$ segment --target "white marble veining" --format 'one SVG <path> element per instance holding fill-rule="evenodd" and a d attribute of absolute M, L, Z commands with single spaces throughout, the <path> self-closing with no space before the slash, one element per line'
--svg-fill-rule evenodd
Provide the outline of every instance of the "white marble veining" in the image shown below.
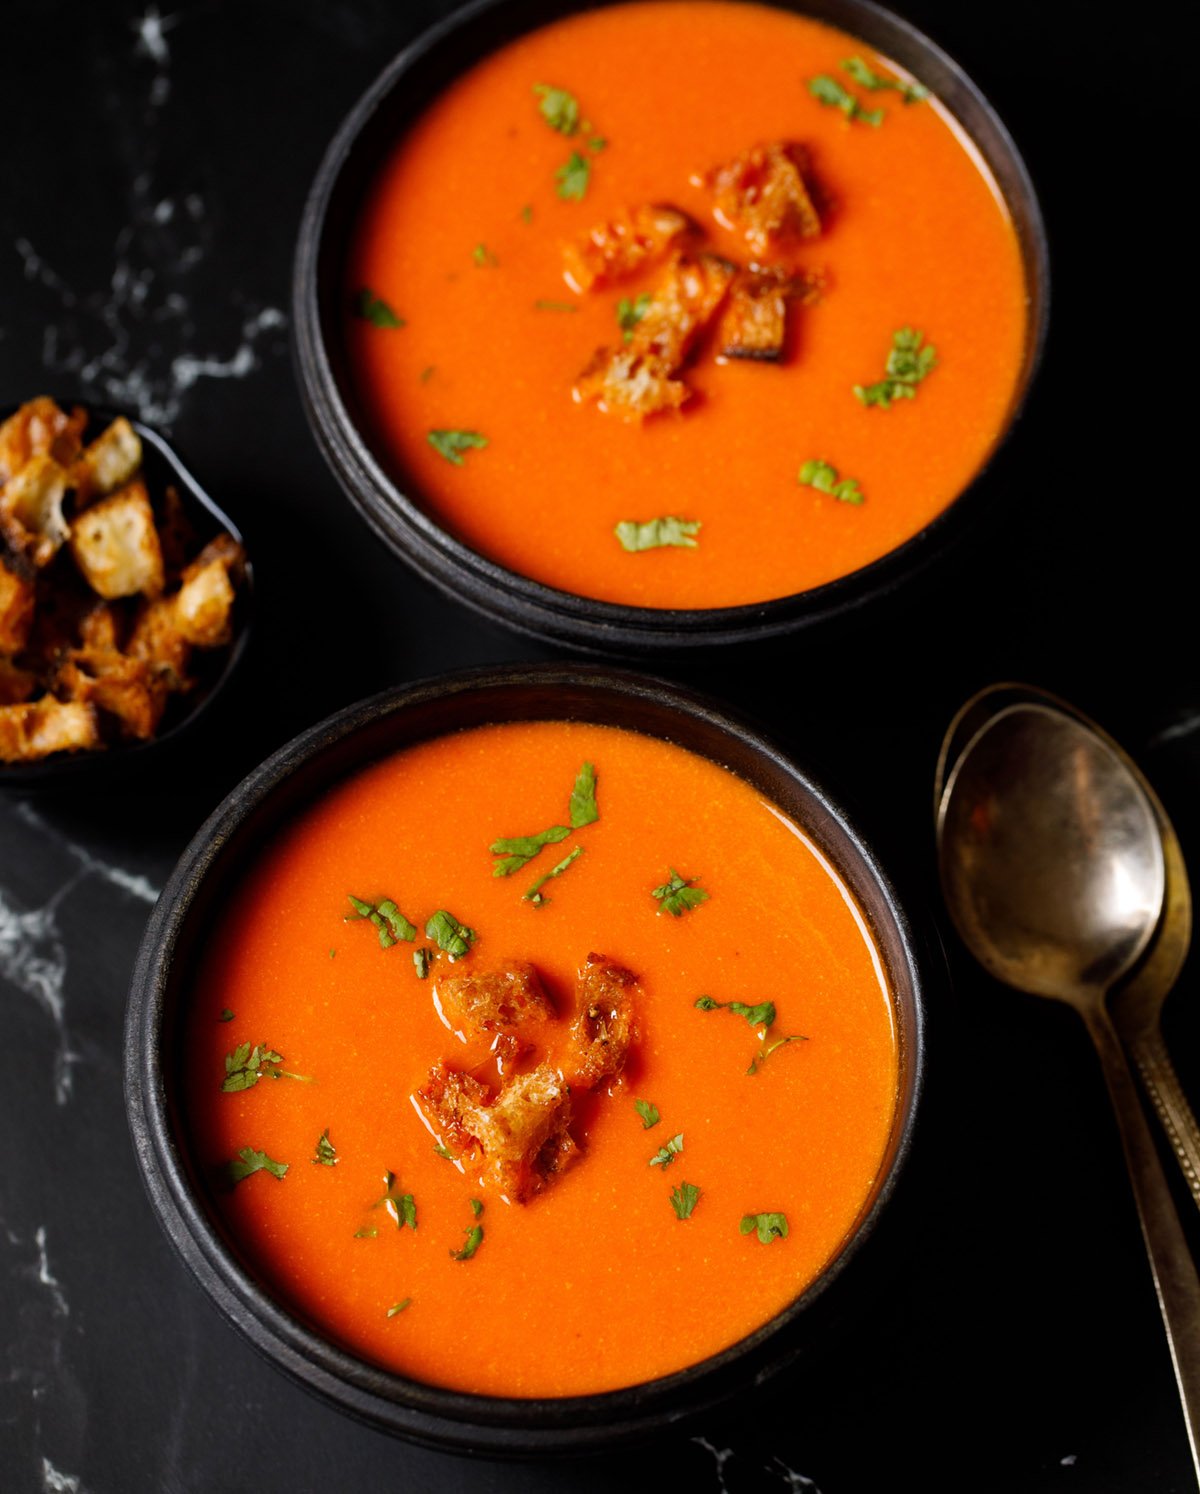
<path fill-rule="evenodd" d="M 779 1458 L 774 1456 L 766 1462 L 758 1461 L 758 1471 L 777 1479 L 786 1490 L 801 1491 L 805 1494 L 822 1494 L 817 1485 L 811 1478 L 792 1469 Z M 702 1436 L 694 1436 L 691 1440 L 710 1454 L 714 1461 L 714 1469 L 720 1494 L 729 1494 L 729 1486 L 726 1482 L 726 1467 L 733 1459 L 741 1459 L 745 1456 L 733 1448 L 720 1448 Z"/>
<path fill-rule="evenodd" d="M 41 1461 L 42 1488 L 48 1494 L 87 1494 L 86 1488 L 78 1476 L 67 1474 L 56 1468 L 50 1460 L 43 1455 Z"/>

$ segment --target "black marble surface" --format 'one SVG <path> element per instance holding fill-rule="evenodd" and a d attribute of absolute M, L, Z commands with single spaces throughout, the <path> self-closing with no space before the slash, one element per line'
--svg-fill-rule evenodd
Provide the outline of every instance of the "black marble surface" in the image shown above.
<path fill-rule="evenodd" d="M 243 524 L 259 567 L 260 605 L 254 649 L 233 707 L 179 770 L 97 796 L 0 797 L 0 1488 L 70 1494 L 151 1491 L 684 1489 L 741 1491 L 1020 1490 L 1081 1494 L 1194 1489 L 1168 1357 L 1104 1086 L 1079 1023 L 1068 1010 L 999 990 L 952 948 L 953 985 L 934 1014 L 938 1037 L 927 1118 L 895 1293 L 816 1365 L 791 1372 L 671 1441 L 577 1465 L 505 1466 L 420 1451 L 354 1424 L 284 1381 L 227 1328 L 185 1275 L 149 1212 L 127 1138 L 121 1090 L 122 1016 L 132 956 L 157 889 L 199 821 L 260 757 L 312 721 L 376 688 L 448 668 L 545 654 L 456 609 L 382 551 L 337 492 L 305 428 L 287 356 L 290 257 L 302 200 L 325 143 L 352 102 L 394 52 L 448 5 L 367 0 L 183 0 L 167 14 L 138 0 L 9 0 L 0 126 L 5 168 L 0 196 L 0 404 L 44 390 L 126 406 L 170 433 L 200 479 Z M 1191 278 L 1178 184 L 1189 123 L 1165 8 L 1145 5 L 1118 30 L 1082 3 L 906 1 L 903 10 L 962 62 L 996 103 L 1026 154 L 1048 212 L 1056 283 L 1050 342 L 1042 374 L 1002 469 L 1004 522 L 902 611 L 833 637 L 800 638 L 769 660 L 717 659 L 669 669 L 755 716 L 850 803 L 889 861 L 936 906 L 928 806 L 937 743 L 950 714 L 970 691 L 996 678 L 1026 678 L 1074 698 L 1141 756 L 1200 868 L 1200 680 L 1195 656 L 1195 557 L 1180 536 L 1192 471 L 1191 346 L 1179 319 Z M 1168 1041 L 1194 1103 L 1200 1101 L 1197 961 L 1193 959 L 1167 1012 Z M 335 595 L 317 614 L 307 599 L 332 576 Z"/>

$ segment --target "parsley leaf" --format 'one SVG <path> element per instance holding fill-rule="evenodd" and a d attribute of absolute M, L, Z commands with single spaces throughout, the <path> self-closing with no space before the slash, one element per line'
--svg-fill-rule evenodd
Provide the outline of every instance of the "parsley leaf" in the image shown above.
<path fill-rule="evenodd" d="M 571 831 L 565 826 L 555 825 L 533 836 L 501 838 L 492 843 L 489 850 L 501 858 L 493 863 L 493 876 L 507 876 L 520 869 L 547 845 L 560 843 Z"/>
<path fill-rule="evenodd" d="M 264 1044 L 242 1043 L 225 1057 L 225 1077 L 222 1082 L 222 1091 L 229 1093 L 238 1092 L 251 1088 L 263 1077 L 279 1078 L 289 1077 L 306 1082 L 311 1082 L 308 1077 L 286 1071 L 278 1066 L 283 1062 L 283 1056 Z"/>
<path fill-rule="evenodd" d="M 228 1022 L 234 1019 L 235 1013 L 228 1008 L 223 1008 L 217 1020 L 222 1023 Z"/>
<path fill-rule="evenodd" d="M 528 225 L 533 221 L 533 209 L 532 204 L 525 204 L 521 209 L 519 215 L 522 222 Z"/>
<path fill-rule="evenodd" d="M 328 1127 L 326 1128 L 316 1142 L 315 1156 L 310 1160 L 315 1164 L 331 1167 L 337 1164 L 338 1160 L 337 1150 L 330 1140 Z"/>
<path fill-rule="evenodd" d="M 789 1232 L 788 1221 L 782 1212 L 771 1212 L 747 1215 L 741 1219 L 739 1229 L 743 1236 L 756 1231 L 758 1240 L 762 1243 L 769 1244 L 779 1238 L 786 1238 Z"/>
<path fill-rule="evenodd" d="M 596 821 L 599 815 L 596 799 L 596 770 L 590 762 L 584 762 L 576 777 L 570 799 L 569 814 L 572 829 L 578 829 Z"/>
<path fill-rule="evenodd" d="M 827 75 L 820 75 L 809 80 L 808 87 L 810 94 L 823 105 L 839 109 L 851 121 L 857 120 L 876 129 L 882 124 L 885 112 L 881 109 L 868 110 L 836 79 Z"/>
<path fill-rule="evenodd" d="M 440 1144 L 435 1144 L 433 1149 L 436 1154 L 445 1159 L 452 1162 L 456 1161 L 456 1154 L 444 1145 Z"/>
<path fill-rule="evenodd" d="M 751 1026 L 768 1028 L 775 1022 L 776 1012 L 774 1004 L 770 1001 L 751 1006 L 739 1001 L 720 1002 L 706 995 L 698 998 L 694 1004 L 698 1010 L 707 1011 L 718 1009 L 726 1009 L 737 1015 L 743 1016 Z"/>
<path fill-rule="evenodd" d="M 417 1227 L 417 1221 L 414 1197 L 411 1193 L 401 1194 L 397 1192 L 395 1175 L 389 1171 L 385 1175 L 385 1194 L 374 1204 L 375 1209 L 382 1207 L 400 1230 L 407 1226 L 415 1231 Z"/>
<path fill-rule="evenodd" d="M 577 313 L 580 309 L 577 304 L 549 299 L 539 299 L 534 301 L 533 306 L 535 310 L 548 312 Z"/>
<path fill-rule="evenodd" d="M 546 84 L 534 84 L 533 91 L 540 99 L 538 109 L 544 121 L 555 131 L 566 136 L 572 136 L 577 132 L 580 112 L 578 101 L 569 91 Z"/>
<path fill-rule="evenodd" d="M 535 907 L 543 907 L 548 900 L 540 890 L 548 881 L 563 874 L 578 857 L 582 855 L 584 848 L 577 845 L 567 856 L 533 884 L 522 895 L 522 900 L 528 901 Z"/>
<path fill-rule="evenodd" d="M 842 61 L 841 66 L 858 83 L 870 91 L 892 90 L 899 93 L 907 105 L 925 100 L 929 95 L 929 89 L 915 81 L 911 82 L 900 79 L 888 79 L 874 72 L 862 58 L 856 56 Z"/>
<path fill-rule="evenodd" d="M 358 318 L 369 321 L 375 327 L 387 329 L 396 329 L 404 327 L 406 323 L 387 302 L 367 288 L 363 288 L 358 292 L 353 304 L 354 313 Z"/>
<path fill-rule="evenodd" d="M 465 1231 L 466 1237 L 465 1245 L 459 1250 L 450 1250 L 449 1254 L 455 1261 L 466 1261 L 473 1258 L 484 1238 L 484 1231 L 482 1226 L 477 1224 Z"/>
<path fill-rule="evenodd" d="M 754 1075 L 774 1052 L 781 1047 L 794 1042 L 807 1041 L 807 1035 L 792 1034 L 777 1038 L 770 1042 L 764 1041 L 751 1063 L 747 1071 L 747 1075 Z"/>
<path fill-rule="evenodd" d="M 628 552 L 638 552 L 663 547 L 696 548 L 698 543 L 695 538 L 701 527 L 700 521 L 692 521 L 676 516 L 666 516 L 643 522 L 628 520 L 618 522 L 613 530 L 622 547 Z"/>
<path fill-rule="evenodd" d="M 410 1305 L 412 1301 L 411 1297 L 401 1300 L 390 1307 L 387 1311 L 387 1316 L 389 1319 L 394 1317 L 405 1311 Z"/>
<path fill-rule="evenodd" d="M 683 1220 L 690 1218 L 695 1207 L 701 1196 L 701 1188 L 685 1181 L 671 1191 L 670 1200 L 672 1206 L 678 1219 Z"/>
<path fill-rule="evenodd" d="M 355 1231 L 353 1238 L 358 1239 L 377 1238 L 378 1232 L 375 1228 L 370 1228 L 364 1227 Z"/>
<path fill-rule="evenodd" d="M 476 244 L 472 252 L 473 261 L 477 267 L 496 267 L 499 263 L 498 258 L 493 251 L 489 250 L 485 243 L 481 242 Z"/>
<path fill-rule="evenodd" d="M 583 200 L 590 178 L 591 162 L 578 151 L 574 151 L 569 158 L 555 173 L 557 195 L 564 200 Z"/>
<path fill-rule="evenodd" d="M 623 297 L 617 303 L 616 318 L 623 335 L 623 340 L 627 345 L 632 339 L 634 329 L 647 313 L 652 302 L 652 298 L 649 292 L 642 292 L 632 301 Z"/>
<path fill-rule="evenodd" d="M 469 1202 L 474 1217 L 478 1218 L 484 1210 L 484 1206 L 481 1200 L 472 1197 Z"/>
<path fill-rule="evenodd" d="M 432 429 L 427 434 L 427 440 L 445 459 L 457 466 L 464 465 L 462 453 L 469 449 L 482 449 L 488 447 L 489 439 L 476 431 L 451 429 Z"/>
<path fill-rule="evenodd" d="M 418 978 L 423 980 L 427 978 L 429 973 L 433 956 L 432 951 L 426 947 L 422 947 L 413 951 L 412 957 L 416 974 Z"/>
<path fill-rule="evenodd" d="M 884 378 L 868 386 L 854 385 L 854 393 L 865 407 L 877 406 L 886 410 L 895 399 L 915 399 L 916 387 L 937 364 L 936 349 L 928 344 L 922 346 L 923 333 L 904 326 L 893 334 L 893 345 L 887 359 Z"/>
<path fill-rule="evenodd" d="M 678 1133 L 670 1139 L 650 1160 L 648 1165 L 666 1168 L 683 1149 L 683 1133 Z"/>
<path fill-rule="evenodd" d="M 225 1175 L 228 1185 L 232 1188 L 245 1178 L 259 1171 L 265 1171 L 281 1181 L 289 1169 L 289 1164 L 276 1161 L 268 1156 L 265 1152 L 247 1146 L 239 1149 L 236 1159 L 230 1161 L 226 1164 Z"/>
<path fill-rule="evenodd" d="M 634 1106 L 643 1123 L 643 1129 L 649 1129 L 660 1122 L 660 1113 L 656 1106 L 649 1102 L 639 1099 L 635 1099 Z"/>
<path fill-rule="evenodd" d="M 674 917 L 679 917 L 685 912 L 695 908 L 708 899 L 710 894 L 694 884 L 696 879 L 685 879 L 673 868 L 669 868 L 671 877 L 669 881 L 653 889 L 651 895 L 660 902 L 659 913 L 666 912 Z"/>
<path fill-rule="evenodd" d="M 447 910 L 437 910 L 429 919 L 425 928 L 425 936 L 435 941 L 439 947 L 453 959 L 461 958 L 466 955 L 477 936 L 475 931 L 461 924 Z"/>
<path fill-rule="evenodd" d="M 863 503 L 864 497 L 857 479 L 848 478 L 839 481 L 837 469 L 821 459 L 805 460 L 799 471 L 797 481 L 818 491 L 833 496 L 842 502 L 858 505 Z"/>
<path fill-rule="evenodd" d="M 415 940 L 417 929 L 404 915 L 392 899 L 384 899 L 374 904 L 350 895 L 346 895 L 355 911 L 352 915 L 346 915 L 345 920 L 368 919 L 377 930 L 380 946 L 386 950 L 401 940 L 408 942 Z"/>

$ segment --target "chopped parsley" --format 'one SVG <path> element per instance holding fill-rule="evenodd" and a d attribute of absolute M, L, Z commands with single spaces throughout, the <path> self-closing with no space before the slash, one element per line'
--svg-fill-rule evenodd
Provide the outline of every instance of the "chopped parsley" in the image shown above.
<path fill-rule="evenodd" d="M 889 79 L 875 72 L 862 58 L 856 56 L 842 61 L 841 66 L 858 83 L 870 92 L 889 90 L 898 92 L 906 104 L 917 103 L 928 98 L 930 90 L 918 82 L 899 79 Z"/>
<path fill-rule="evenodd" d="M 808 81 L 808 91 L 822 105 L 839 109 L 851 122 L 856 120 L 878 129 L 885 117 L 883 109 L 867 109 L 836 79 L 828 75 L 819 75 Z"/>
<path fill-rule="evenodd" d="M 430 970 L 433 953 L 428 947 L 422 947 L 413 951 L 413 963 L 417 977 L 423 980 L 427 978 Z"/>
<path fill-rule="evenodd" d="M 469 1203 L 470 1207 L 475 1218 L 479 1218 L 485 1208 L 482 1201 L 476 1198 L 470 1198 Z"/>
<path fill-rule="evenodd" d="M 650 1160 L 648 1165 L 666 1168 L 683 1149 L 684 1138 L 681 1132 L 669 1139 Z"/>
<path fill-rule="evenodd" d="M 468 954 L 471 945 L 477 936 L 474 930 L 460 923 L 447 910 L 437 910 L 426 923 L 425 936 L 435 941 L 440 949 L 449 955 L 452 960 L 463 957 Z"/>
<path fill-rule="evenodd" d="M 466 1240 L 462 1249 L 449 1251 L 451 1258 L 457 1261 L 466 1261 L 473 1258 L 484 1238 L 484 1231 L 481 1225 L 476 1225 L 465 1230 Z"/>
<path fill-rule="evenodd" d="M 477 267 L 495 267 L 499 264 L 498 257 L 481 241 L 476 244 L 472 252 L 473 261 Z"/>
<path fill-rule="evenodd" d="M 544 906 L 548 900 L 540 889 L 549 881 L 562 875 L 583 853 L 584 847 L 576 846 L 570 853 L 527 889 L 521 898 L 536 907 Z"/>
<path fill-rule="evenodd" d="M 385 1194 L 375 1203 L 374 1208 L 383 1208 L 396 1225 L 398 1231 L 406 1226 L 415 1231 L 417 1227 L 417 1220 L 414 1196 L 410 1193 L 400 1194 L 397 1190 L 395 1175 L 389 1171 L 385 1175 Z"/>
<path fill-rule="evenodd" d="M 652 302 L 652 298 L 649 292 L 642 292 L 632 300 L 622 297 L 618 302 L 616 310 L 616 318 L 623 335 L 623 340 L 627 345 L 632 339 L 634 329 L 647 313 Z"/>
<path fill-rule="evenodd" d="M 522 222 L 528 225 L 533 222 L 533 208 L 531 204 L 525 204 L 521 209 L 519 215 Z"/>
<path fill-rule="evenodd" d="M 720 1002 L 705 994 L 695 1001 L 696 1009 L 704 1011 L 719 1009 L 726 1009 L 737 1015 L 743 1016 L 751 1026 L 768 1028 L 775 1022 L 776 1010 L 772 1001 L 751 1006 L 739 1001 Z"/>
<path fill-rule="evenodd" d="M 596 821 L 599 815 L 596 799 L 596 772 L 593 764 L 585 761 L 578 772 L 570 799 L 569 816 L 572 829 L 578 829 Z"/>
<path fill-rule="evenodd" d="M 364 1227 L 355 1231 L 353 1238 L 358 1239 L 370 1239 L 377 1238 L 378 1230 L 372 1227 Z"/>
<path fill-rule="evenodd" d="M 556 189 L 557 195 L 564 200 L 582 200 L 589 184 L 591 165 L 590 161 L 578 151 L 574 151 L 566 162 L 555 173 Z"/>
<path fill-rule="evenodd" d="M 563 135 L 570 136 L 575 135 L 579 127 L 580 109 L 577 99 L 568 91 L 548 84 L 534 84 L 533 91 L 539 98 L 538 110 L 542 118 L 550 128 Z"/>
<path fill-rule="evenodd" d="M 577 304 L 549 299 L 537 299 L 533 304 L 535 310 L 547 312 L 568 313 L 577 313 L 580 309 Z"/>
<path fill-rule="evenodd" d="M 761 1243 L 769 1244 L 778 1239 L 787 1237 L 789 1232 L 788 1222 L 785 1215 L 779 1212 L 745 1215 L 740 1221 L 739 1230 L 743 1236 L 757 1231 L 757 1238 Z"/>
<path fill-rule="evenodd" d="M 498 859 L 493 862 L 493 876 L 508 876 L 522 868 L 546 846 L 561 843 L 570 833 L 596 821 L 600 815 L 596 800 L 596 772 L 592 763 L 584 762 L 576 775 L 569 802 L 570 826 L 556 825 L 530 836 L 502 837 L 492 843 L 490 849 Z M 530 888 L 523 896 L 537 907 L 546 901 L 539 889 L 551 878 L 561 875 L 583 849 L 578 846 L 568 856 Z"/>
<path fill-rule="evenodd" d="M 222 1023 L 226 1023 L 234 1019 L 235 1013 L 228 1008 L 223 1008 L 217 1020 Z"/>
<path fill-rule="evenodd" d="M 837 469 L 823 460 L 811 459 L 805 461 L 799 471 L 797 480 L 800 484 L 809 486 L 819 492 L 831 495 L 840 501 L 854 505 L 861 505 L 865 499 L 857 480 L 852 478 L 839 479 Z"/>
<path fill-rule="evenodd" d="M 231 1188 L 247 1177 L 259 1171 L 264 1171 L 281 1181 L 289 1170 L 289 1164 L 276 1161 L 263 1151 L 247 1146 L 239 1149 L 236 1159 L 230 1161 L 226 1164 L 225 1177 L 228 1184 Z"/>
<path fill-rule="evenodd" d="M 499 838 L 490 845 L 491 852 L 500 858 L 493 863 L 493 877 L 507 876 L 523 867 L 547 845 L 559 843 L 569 835 L 570 831 L 567 826 L 555 825 L 532 836 Z"/>
<path fill-rule="evenodd" d="M 363 288 L 356 295 L 353 305 L 354 313 L 358 318 L 368 321 L 375 327 L 387 329 L 396 329 L 404 327 L 406 323 L 386 301 L 367 288 Z"/>
<path fill-rule="evenodd" d="M 387 1311 L 387 1317 L 390 1319 L 404 1312 L 411 1304 L 412 1298 L 408 1297 L 392 1305 Z"/>
<path fill-rule="evenodd" d="M 701 1188 L 685 1181 L 671 1190 L 670 1201 L 678 1220 L 684 1220 L 690 1218 L 695 1207 L 701 1196 Z"/>
<path fill-rule="evenodd" d="M 651 896 L 660 902 L 659 913 L 665 912 L 674 917 L 680 917 L 684 912 L 694 909 L 707 900 L 711 894 L 694 884 L 696 879 L 684 878 L 673 868 L 669 868 L 671 875 L 669 881 L 653 889 Z"/>
<path fill-rule="evenodd" d="M 643 1129 L 649 1129 L 660 1122 L 660 1112 L 654 1104 L 640 1099 L 634 1099 L 634 1107 L 642 1121 Z"/>
<path fill-rule="evenodd" d="M 380 945 L 385 950 L 393 946 L 399 941 L 411 942 L 416 938 L 417 929 L 404 915 L 392 899 L 384 899 L 375 904 L 347 894 L 354 910 L 353 914 L 345 916 L 345 922 L 366 919 L 376 928 Z"/>
<path fill-rule="evenodd" d="M 916 394 L 916 387 L 937 364 L 936 349 L 928 344 L 922 346 L 924 334 L 909 327 L 904 327 L 893 333 L 893 345 L 886 362 L 884 378 L 868 386 L 854 385 L 854 394 L 865 407 L 877 406 L 886 410 L 896 399 L 914 399 Z"/>
<path fill-rule="evenodd" d="M 225 1057 L 225 1076 L 222 1082 L 222 1091 L 229 1093 L 238 1092 L 251 1088 L 263 1077 L 277 1078 L 288 1077 L 310 1083 L 308 1077 L 286 1071 L 279 1067 L 284 1060 L 282 1055 L 265 1044 L 242 1043 Z"/>
<path fill-rule="evenodd" d="M 315 1164 L 331 1167 L 337 1164 L 338 1160 L 337 1150 L 329 1138 L 329 1131 L 327 1127 L 318 1139 L 316 1144 L 315 1155 L 311 1160 Z"/>
<path fill-rule="evenodd" d="M 614 532 L 623 549 L 632 553 L 664 547 L 694 548 L 698 546 L 697 536 L 702 523 L 675 516 L 664 516 L 643 522 L 624 520 L 615 525 Z"/>
<path fill-rule="evenodd" d="M 776 1050 L 788 1044 L 808 1040 L 805 1035 L 793 1034 L 780 1037 L 768 1042 L 764 1039 L 762 1045 L 747 1070 L 747 1075 L 754 1075 Z"/>
<path fill-rule="evenodd" d="M 455 1154 L 448 1148 L 441 1144 L 435 1144 L 433 1148 L 434 1152 L 439 1156 L 449 1161 L 453 1162 L 457 1160 Z"/>
<path fill-rule="evenodd" d="M 447 429 L 432 429 L 427 434 L 428 443 L 448 461 L 457 466 L 464 465 L 463 452 L 472 449 L 484 449 L 490 444 L 488 438 L 477 432 L 469 430 Z"/>

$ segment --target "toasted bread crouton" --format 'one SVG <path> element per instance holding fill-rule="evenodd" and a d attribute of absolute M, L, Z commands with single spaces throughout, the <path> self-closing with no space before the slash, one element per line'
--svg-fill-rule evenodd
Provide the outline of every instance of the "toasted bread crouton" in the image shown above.
<path fill-rule="evenodd" d="M 73 649 L 60 666 L 55 679 L 55 686 L 62 699 L 89 703 L 117 718 L 126 734 L 140 740 L 151 738 L 157 728 L 165 706 L 167 690 L 160 676 L 156 675 L 145 661 L 130 657 L 117 650 Z"/>
<path fill-rule="evenodd" d="M 77 702 L 62 703 L 49 694 L 36 701 L 0 707 L 0 761 L 15 762 L 36 760 L 56 752 L 95 748 L 100 745 L 95 711 L 89 704 Z"/>
<path fill-rule="evenodd" d="M 644 205 L 630 211 L 625 210 L 612 219 L 593 228 L 584 239 L 568 246 L 564 252 L 564 276 L 574 290 L 583 292 L 621 281 L 665 257 L 694 226 L 684 213 L 668 205 Z"/>
<path fill-rule="evenodd" d="M 8 479 L 0 493 L 0 530 L 12 548 L 22 551 L 39 567 L 47 565 L 68 537 L 69 527 L 63 515 L 62 506 L 67 487 L 67 473 L 51 456 L 41 453 L 31 457 L 20 470 Z"/>
<path fill-rule="evenodd" d="M 569 1066 L 573 1082 L 588 1088 L 621 1072 L 635 1035 L 635 994 L 638 979 L 630 970 L 603 956 L 591 952 L 580 972 L 577 986 L 581 1006 L 571 1029 Z"/>
<path fill-rule="evenodd" d="M 153 598 L 161 593 L 164 583 L 163 557 L 145 484 L 138 479 L 86 509 L 75 519 L 70 532 L 71 548 L 77 564 L 89 584 L 102 597 L 109 600 L 141 593 Z"/>
<path fill-rule="evenodd" d="M 26 646 L 34 618 L 36 593 L 34 573 L 31 564 L 18 554 L 6 551 L 0 543 L 0 655 L 14 655 Z"/>
<path fill-rule="evenodd" d="M 678 255 L 660 279 L 645 310 L 631 332 L 628 343 L 617 349 L 599 349 L 577 380 L 573 393 L 576 401 L 596 400 L 602 410 L 628 420 L 639 420 L 650 414 L 680 407 L 691 395 L 686 384 L 675 378 L 702 331 L 718 311 L 737 268 L 714 254 Z"/>
<path fill-rule="evenodd" d="M 569 1134 L 571 1115 L 570 1091 L 563 1077 L 545 1062 L 532 1071 L 512 1078 L 492 1100 L 486 1087 L 465 1074 L 436 1065 L 419 1097 L 442 1130 L 443 1142 L 452 1150 L 482 1156 L 485 1177 L 514 1202 L 524 1202 L 541 1190 L 568 1165 L 578 1149 Z"/>
<path fill-rule="evenodd" d="M 512 960 L 496 969 L 482 972 L 470 971 L 449 974 L 437 981 L 434 994 L 444 1017 L 452 1027 L 468 1032 L 502 1032 L 527 1024 L 537 1024 L 553 1019 L 555 1012 L 535 968 L 526 961 Z"/>
<path fill-rule="evenodd" d="M 161 677 L 169 690 L 176 691 L 187 689 L 190 684 L 187 672 L 191 653 L 191 645 L 179 629 L 175 596 L 157 598 L 144 604 L 135 622 L 126 645 L 126 652 L 133 657 L 147 661 L 154 673 Z"/>
<path fill-rule="evenodd" d="M 218 554 L 202 565 L 194 563 L 185 570 L 183 583 L 174 600 L 176 625 L 181 635 L 193 644 L 203 647 L 214 647 L 228 642 L 232 634 L 231 615 L 235 597 L 234 588 L 230 578 L 230 561 Z"/>
<path fill-rule="evenodd" d="M 33 693 L 36 683 L 36 676 L 30 671 L 17 666 L 0 652 L 0 706 L 13 705 L 27 701 Z"/>
<path fill-rule="evenodd" d="M 78 491 L 81 502 L 94 496 L 112 493 L 130 481 L 142 464 L 142 442 L 129 421 L 123 416 L 117 418 L 93 441 L 81 453 L 72 469 L 72 480 Z"/>
<path fill-rule="evenodd" d="M 725 359 L 743 359 L 777 362 L 783 357 L 786 339 L 788 301 L 805 294 L 805 283 L 777 267 L 752 267 L 739 271 L 732 285 L 719 327 L 718 338 L 719 357 Z"/>
<path fill-rule="evenodd" d="M 0 485 L 4 484 L 36 455 L 48 455 L 65 468 L 71 465 L 80 449 L 82 432 L 86 422 L 86 412 L 76 407 L 69 416 L 50 398 L 42 396 L 24 404 L 0 426 Z"/>
<path fill-rule="evenodd" d="M 80 643 L 84 648 L 104 650 L 114 650 L 119 647 L 118 626 L 116 611 L 109 603 L 99 603 L 93 607 L 80 619 L 79 628 Z"/>
<path fill-rule="evenodd" d="M 697 185 L 706 187 L 714 194 L 714 215 L 725 228 L 742 233 L 754 255 L 761 257 L 788 250 L 821 232 L 821 220 L 806 178 L 811 170 L 809 156 L 804 147 L 794 143 L 774 142 L 753 147 L 728 163 L 691 179 Z"/>

